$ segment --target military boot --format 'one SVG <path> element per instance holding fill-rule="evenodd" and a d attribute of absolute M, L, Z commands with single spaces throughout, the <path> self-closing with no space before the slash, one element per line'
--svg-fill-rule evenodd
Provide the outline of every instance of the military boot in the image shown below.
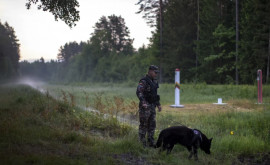
<path fill-rule="evenodd" d="M 154 148 L 155 148 L 155 144 L 154 141 L 150 140 L 152 141 L 148 141 L 148 146 Z"/>
<path fill-rule="evenodd" d="M 145 135 L 141 134 L 139 135 L 139 139 L 145 149 L 146 145 L 147 146 L 146 142 Z"/>

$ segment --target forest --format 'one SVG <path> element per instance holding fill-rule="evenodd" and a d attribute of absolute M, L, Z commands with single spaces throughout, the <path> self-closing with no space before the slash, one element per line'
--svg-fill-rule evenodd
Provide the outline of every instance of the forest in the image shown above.
<path fill-rule="evenodd" d="M 174 69 L 178 67 L 181 71 L 181 82 L 187 83 L 192 82 L 196 83 L 219 84 L 252 84 L 256 83 L 256 73 L 258 69 L 262 70 L 264 83 L 269 83 L 270 37 L 270 1 L 264 0 L 247 0 L 243 1 L 231 0 L 138 0 L 138 10 L 137 14 L 141 15 L 149 25 L 155 28 L 150 39 L 150 45 L 142 45 L 137 51 L 133 46 L 133 40 L 130 36 L 129 28 L 126 26 L 124 18 L 113 14 L 107 17 L 101 16 L 94 26 L 94 32 L 89 36 L 89 40 L 78 43 L 74 41 L 69 41 L 60 47 L 57 56 L 57 60 L 46 61 L 42 58 L 33 62 L 23 61 L 19 61 L 20 57 L 20 45 L 14 29 L 7 23 L 0 22 L 0 81 L 11 79 L 18 77 L 38 77 L 43 80 L 58 82 L 106 82 L 110 83 L 133 82 L 137 82 L 147 71 L 149 65 L 154 64 L 160 67 L 160 72 L 159 79 L 160 83 L 174 83 Z"/>

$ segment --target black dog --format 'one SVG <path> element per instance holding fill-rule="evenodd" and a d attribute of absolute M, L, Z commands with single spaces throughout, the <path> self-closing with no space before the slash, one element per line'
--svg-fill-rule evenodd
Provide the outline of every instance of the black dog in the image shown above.
<path fill-rule="evenodd" d="M 195 160 L 198 160 L 197 151 L 198 148 L 201 148 L 205 153 L 210 154 L 210 150 L 212 138 L 208 139 L 202 132 L 196 129 L 191 129 L 184 126 L 174 126 L 165 129 L 161 131 L 159 135 L 158 140 L 155 147 L 158 148 L 162 145 L 162 150 L 168 149 L 167 150 L 167 154 L 169 154 L 173 148 L 175 144 L 180 144 L 186 147 L 190 153 L 189 158 L 190 159 L 194 153 Z"/>

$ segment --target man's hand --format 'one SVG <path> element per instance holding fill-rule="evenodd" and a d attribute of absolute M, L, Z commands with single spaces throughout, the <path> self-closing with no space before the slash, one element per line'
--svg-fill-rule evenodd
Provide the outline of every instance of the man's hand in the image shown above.
<path fill-rule="evenodd" d="M 160 104 L 158 107 L 158 111 L 161 112 L 162 110 L 162 108 Z"/>
<path fill-rule="evenodd" d="M 142 106 L 145 110 L 148 106 L 146 103 L 143 103 Z"/>

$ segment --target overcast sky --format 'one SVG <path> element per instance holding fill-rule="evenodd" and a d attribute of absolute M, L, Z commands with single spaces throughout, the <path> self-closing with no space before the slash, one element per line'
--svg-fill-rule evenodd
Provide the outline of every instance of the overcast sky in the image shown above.
<path fill-rule="evenodd" d="M 45 60 L 56 59 L 58 51 L 61 45 L 63 45 L 68 42 L 75 41 L 79 42 L 89 40 L 90 35 L 93 31 L 93 27 L 100 18 L 102 16 L 109 16 L 113 14 L 120 16 L 120 15 L 125 19 L 126 25 L 130 31 L 130 37 L 135 39 L 133 45 L 136 49 L 142 46 L 143 44 L 148 45 L 149 42 L 148 38 L 151 37 L 151 28 L 147 25 L 145 20 L 142 18 L 142 14 L 135 14 L 138 10 L 139 6 L 135 5 L 139 0 L 78 0 L 80 6 L 78 10 L 80 11 L 80 19 L 76 26 L 71 29 L 62 20 L 55 21 L 54 17 L 51 13 L 40 10 L 37 10 L 37 6 L 32 5 L 30 11 L 25 8 L 26 0 L 0 0 L 0 19 L 2 23 L 7 22 L 13 27 L 19 40 L 21 53 L 21 60 L 31 60 L 40 59 L 42 56 Z"/>

